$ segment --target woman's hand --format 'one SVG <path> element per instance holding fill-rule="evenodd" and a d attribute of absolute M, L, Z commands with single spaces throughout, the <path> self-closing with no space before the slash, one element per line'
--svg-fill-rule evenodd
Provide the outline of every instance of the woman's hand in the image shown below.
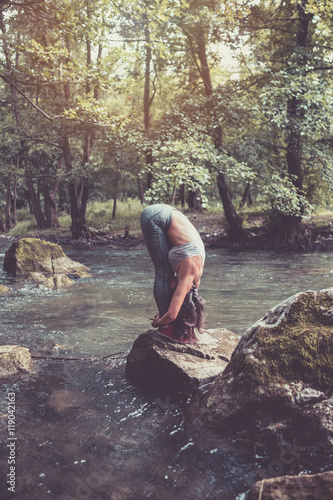
<path fill-rule="evenodd" d="M 157 328 L 158 324 L 157 326 L 157 322 L 160 318 L 160 316 L 158 312 L 154 317 L 155 318 L 151 318 L 149 319 L 153 321 L 152 322 L 151 325 L 155 328 Z"/>

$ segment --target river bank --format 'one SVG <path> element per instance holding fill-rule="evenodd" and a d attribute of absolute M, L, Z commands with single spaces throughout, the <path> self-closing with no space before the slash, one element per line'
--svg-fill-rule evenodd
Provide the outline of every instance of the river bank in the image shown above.
<path fill-rule="evenodd" d="M 227 224 L 224 216 L 220 213 L 204 212 L 184 212 L 199 232 L 206 248 L 223 248 L 235 250 L 263 250 L 302 251 L 333 251 L 333 223 L 331 214 L 312 215 L 303 218 L 303 237 L 299 240 L 287 245 L 276 240 L 265 224 L 265 215 L 260 212 L 247 213 L 244 217 L 243 227 L 245 231 L 246 237 L 242 245 L 235 244 L 228 235 Z M 33 229 L 20 234 L 2 234 L 1 238 L 5 240 L 12 240 L 24 237 L 34 237 L 62 245 L 106 245 L 116 248 L 131 248 L 144 245 L 139 223 L 139 217 L 132 219 L 130 224 L 126 222 L 123 229 L 114 229 L 108 224 L 99 226 L 89 227 L 90 239 L 82 238 L 73 242 L 69 227 L 54 228 L 43 230 Z"/>

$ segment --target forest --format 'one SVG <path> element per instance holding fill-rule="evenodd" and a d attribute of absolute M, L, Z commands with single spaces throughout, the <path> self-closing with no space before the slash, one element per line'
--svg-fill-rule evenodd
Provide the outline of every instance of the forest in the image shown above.
<path fill-rule="evenodd" d="M 113 200 L 113 218 L 116 214 L 118 200 L 134 198 L 143 203 L 164 202 L 203 211 L 212 198 L 219 198 L 227 223 L 230 240 L 240 244 L 247 238 L 238 208 L 248 203 L 257 203 L 265 209 L 266 224 L 276 242 L 290 242 L 302 238 L 303 218 L 319 206 L 332 206 L 333 154 L 333 0 L 121 0 L 0 0 L 0 195 L 0 231 L 8 233 L 17 223 L 17 209 L 28 207 L 39 229 L 59 227 L 59 213 L 70 213 L 72 239 L 90 238 L 86 215 L 88 203 L 94 200 Z"/>

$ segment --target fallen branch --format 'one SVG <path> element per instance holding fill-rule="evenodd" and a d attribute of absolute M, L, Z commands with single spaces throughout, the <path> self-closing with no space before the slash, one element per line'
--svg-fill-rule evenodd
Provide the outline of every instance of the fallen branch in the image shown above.
<path fill-rule="evenodd" d="M 89 360 L 91 361 L 102 360 L 116 356 L 120 354 L 123 354 L 123 351 L 115 353 L 99 358 L 101 357 L 67 357 L 61 356 L 63 357 L 57 356 L 51 356 L 53 355 L 47 356 L 42 356 L 32 355 L 31 358 L 34 359 L 44 359 L 65 360 Z M 114 359 L 123 359 L 127 357 L 128 356 L 120 356 L 122 357 L 111 358 Z"/>

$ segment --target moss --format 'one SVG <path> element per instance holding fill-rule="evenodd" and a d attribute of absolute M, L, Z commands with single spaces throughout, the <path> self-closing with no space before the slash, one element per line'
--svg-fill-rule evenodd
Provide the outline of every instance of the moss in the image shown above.
<path fill-rule="evenodd" d="M 276 381 L 281 383 L 295 381 L 301 381 L 321 390 L 328 391 L 333 391 L 333 297 L 324 292 L 309 292 L 300 295 L 291 306 L 289 314 L 274 328 L 260 327 L 256 333 L 256 339 L 258 346 L 255 352 L 255 356 L 238 354 L 234 356 L 231 361 L 228 370 L 239 376 L 243 381 L 253 384 L 265 384 Z"/>
<path fill-rule="evenodd" d="M 65 256 L 60 246 L 34 238 L 26 238 L 13 243 L 6 253 L 4 265 L 4 270 L 14 275 L 27 273 L 30 272 L 52 272 L 52 260 Z"/>

